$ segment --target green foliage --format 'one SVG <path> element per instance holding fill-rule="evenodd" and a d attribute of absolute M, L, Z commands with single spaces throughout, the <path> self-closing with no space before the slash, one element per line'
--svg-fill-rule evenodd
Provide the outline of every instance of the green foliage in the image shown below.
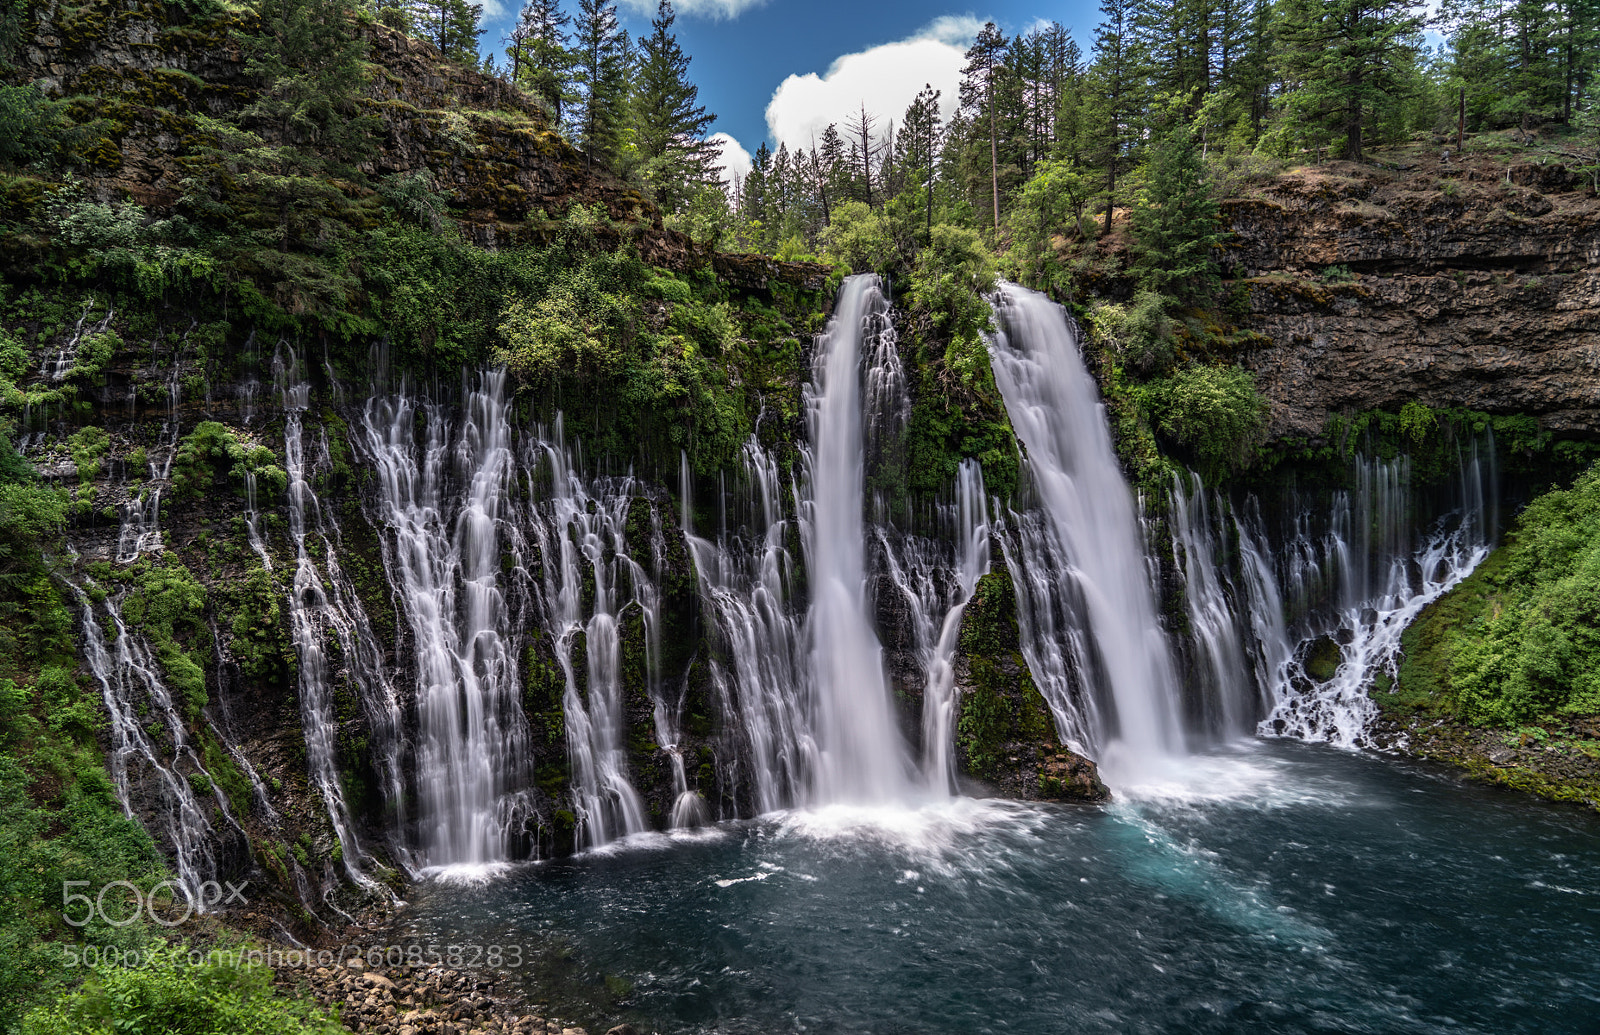
<path fill-rule="evenodd" d="M 929 244 L 919 252 L 911 273 L 909 296 L 913 307 L 929 314 L 935 326 L 955 341 L 975 342 L 990 329 L 991 310 L 984 296 L 996 288 L 996 260 L 974 229 L 937 223 L 932 229 Z"/>
<path fill-rule="evenodd" d="M 848 201 L 833 210 L 831 223 L 819 235 L 819 241 L 830 259 L 847 265 L 855 272 L 888 272 L 902 260 L 902 254 L 894 238 L 891 226 L 883 214 L 858 201 Z"/>
<path fill-rule="evenodd" d="M 289 644 L 281 603 L 281 593 L 268 572 L 262 567 L 254 566 L 244 578 L 233 580 L 218 591 L 220 611 L 231 612 L 230 629 L 232 636 L 230 648 L 243 678 L 259 686 L 278 686 L 286 676 L 292 663 L 293 651 Z"/>
<path fill-rule="evenodd" d="M 1195 367 L 1175 373 L 1141 388 L 1144 408 L 1155 431 L 1177 444 L 1191 456 L 1204 477 L 1215 482 L 1250 462 L 1260 442 L 1269 408 L 1256 386 L 1254 375 L 1235 367 Z"/>
<path fill-rule="evenodd" d="M 1147 290 L 1136 293 L 1128 303 L 1102 303 L 1091 312 L 1090 321 L 1096 341 L 1121 363 L 1136 373 L 1146 376 L 1160 375 L 1169 369 L 1174 361 L 1173 326 L 1167 310 L 1170 300 L 1157 292 Z"/>
<path fill-rule="evenodd" d="M 1148 291 L 1172 293 L 1187 301 L 1201 303 L 1212 300 L 1220 281 L 1212 253 L 1224 240 L 1216 199 L 1212 198 L 1198 138 L 1187 121 L 1174 119 L 1174 124 L 1158 137 L 1150 152 L 1146 191 L 1131 216 L 1136 256 L 1132 271 Z"/>
<path fill-rule="evenodd" d="M 1580 477 L 1570 490 L 1553 490 L 1530 503 L 1491 560 L 1425 612 L 1406 634 L 1406 658 L 1400 673 L 1400 690 L 1419 699 L 1422 706 L 1453 712 L 1474 723 L 1513 727 L 1600 715 L 1600 466 Z"/>
<path fill-rule="evenodd" d="M 264 91 L 240 116 L 243 126 L 269 126 L 281 133 L 285 142 L 325 146 L 346 158 L 357 158 L 367 145 L 372 120 L 357 115 L 356 98 L 369 73 L 365 63 L 367 44 L 364 35 L 350 30 L 355 6 L 348 0 L 259 0 L 257 9 L 260 16 L 258 32 L 240 35 L 246 72 L 262 81 Z"/>
<path fill-rule="evenodd" d="M 335 1018 L 311 1004 L 278 997 L 272 987 L 272 971 L 258 964 L 236 964 L 236 954 L 248 950 L 246 945 L 228 945 L 206 952 L 156 939 L 144 952 L 140 966 L 98 966 L 80 988 L 51 1007 L 38 1009 L 24 1018 L 21 1035 L 253 1035 L 337 1035 L 345 1030 Z"/>
<path fill-rule="evenodd" d="M 1032 177 L 1024 186 L 1007 220 L 1011 235 L 1011 246 L 1006 255 L 1007 261 L 1022 282 L 1042 290 L 1055 286 L 1063 271 L 1056 261 L 1055 239 L 1059 236 L 1075 239 L 1082 236 L 1085 211 L 1092 198 L 1096 184 L 1091 174 L 1068 157 L 1038 164 Z"/>
<path fill-rule="evenodd" d="M 53 157 L 59 145 L 64 127 L 66 101 L 48 99 L 36 85 L 0 85 L 0 167 L 16 168 L 48 160 Z"/>
<path fill-rule="evenodd" d="M 959 642 L 960 651 L 967 657 L 971 684 L 961 700 L 956 726 L 956 741 L 966 771 L 980 778 L 996 779 L 1003 771 L 1008 749 L 1017 742 L 1053 741 L 1053 727 L 1047 706 L 1038 691 L 1020 653 L 1014 587 L 1005 571 L 992 571 L 980 579 L 964 613 Z"/>
<path fill-rule="evenodd" d="M 93 481 L 99 470 L 99 462 L 109 446 L 110 440 L 109 435 L 102 429 L 92 426 L 86 426 L 70 436 L 67 443 L 69 452 L 77 469 L 80 482 L 86 484 Z"/>
<path fill-rule="evenodd" d="M 563 285 L 532 306 L 514 297 L 506 307 L 499 329 L 508 344 L 498 357 L 516 377 L 536 389 L 546 389 L 567 375 L 583 382 L 614 374 L 621 361 L 618 339 L 626 335 L 633 314 L 626 298 L 599 290 L 593 281 L 582 280 Z"/>
<path fill-rule="evenodd" d="M 175 555 L 167 554 L 159 561 L 145 560 L 116 574 L 119 579 L 130 585 L 122 601 L 122 616 L 128 625 L 146 637 L 185 715 L 194 722 L 208 700 L 203 660 L 209 659 L 209 633 L 205 623 L 207 592 Z"/>
<path fill-rule="evenodd" d="M 243 490 L 247 476 L 255 475 L 258 482 L 258 490 L 275 496 L 287 490 L 287 474 L 277 463 L 277 455 L 267 446 L 242 441 L 232 429 L 215 421 L 201 421 L 180 444 L 173 461 L 172 482 L 172 498 L 182 499 L 205 493 L 214 487 L 219 475 L 224 475 L 234 489 Z"/>
<path fill-rule="evenodd" d="M 1415 444 L 1422 444 L 1437 425 L 1437 418 L 1431 409 L 1412 400 L 1403 406 L 1399 414 L 1400 431 Z"/>

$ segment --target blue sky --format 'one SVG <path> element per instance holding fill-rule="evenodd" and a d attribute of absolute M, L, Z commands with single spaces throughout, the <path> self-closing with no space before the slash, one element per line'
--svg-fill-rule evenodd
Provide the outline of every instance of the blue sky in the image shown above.
<path fill-rule="evenodd" d="M 897 118 L 925 80 L 942 89 L 947 113 L 953 107 L 962 51 L 983 21 L 993 19 L 1010 35 L 1041 21 L 1057 20 L 1071 29 L 1086 53 L 1098 15 L 1096 0 L 1041 2 L 996 0 L 983 6 L 908 2 L 904 0 L 763 0 L 680 0 L 676 27 L 681 44 L 692 58 L 691 72 L 706 106 L 719 117 L 712 131 L 730 136 L 748 153 L 764 141 L 775 147 L 780 140 L 807 145 L 813 132 L 830 121 L 841 122 L 862 100 L 875 115 Z M 486 5 L 484 48 L 498 51 L 518 0 L 490 0 Z M 622 23 L 633 35 L 647 34 L 655 0 L 621 0 Z M 735 166 L 742 164 L 730 149 L 724 156 Z M 575 12 L 576 0 L 564 0 L 564 9 Z M 506 12 L 496 16 L 495 2 Z"/>

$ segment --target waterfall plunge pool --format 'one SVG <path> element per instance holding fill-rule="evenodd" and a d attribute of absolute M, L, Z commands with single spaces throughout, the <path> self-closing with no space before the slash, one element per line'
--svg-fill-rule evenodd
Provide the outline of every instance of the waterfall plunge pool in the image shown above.
<path fill-rule="evenodd" d="M 987 1032 L 1589 1032 L 1600 1030 L 1600 818 L 1472 784 L 1427 766 L 1289 741 L 1262 741 L 1183 761 L 1159 777 L 1120 783 L 1115 805 L 1085 808 L 960 799 L 919 809 L 792 812 L 675 835 L 642 835 L 574 858 L 520 866 L 478 886 L 436 882 L 421 888 L 391 939 L 395 944 L 519 945 L 524 966 L 502 972 L 558 1015 L 587 1020 L 594 1031 L 626 1019 L 644 1031 L 714 1033 L 822 1032 L 923 1035 Z"/>

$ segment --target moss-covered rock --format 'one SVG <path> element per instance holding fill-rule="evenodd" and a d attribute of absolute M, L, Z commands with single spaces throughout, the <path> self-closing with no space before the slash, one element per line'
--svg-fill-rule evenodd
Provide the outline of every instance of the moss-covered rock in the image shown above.
<path fill-rule="evenodd" d="M 1106 800 L 1110 793 L 1100 779 L 1094 762 L 1060 745 L 1050 710 L 1035 684 L 1021 652 L 1014 590 L 1009 573 L 1002 569 L 983 575 L 963 616 L 955 672 L 959 703 L 956 725 L 957 763 L 962 774 L 1012 797 L 1028 800 Z"/>

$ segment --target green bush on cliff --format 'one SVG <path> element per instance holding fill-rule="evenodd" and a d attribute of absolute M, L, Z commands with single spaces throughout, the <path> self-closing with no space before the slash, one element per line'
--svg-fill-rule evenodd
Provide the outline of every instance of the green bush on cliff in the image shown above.
<path fill-rule="evenodd" d="M 1214 481 L 1247 464 L 1260 443 L 1269 406 L 1256 387 L 1254 375 L 1236 367 L 1194 367 L 1144 385 L 1139 394 L 1154 430 L 1188 452 L 1203 475 Z"/>
<path fill-rule="evenodd" d="M 277 455 L 268 447 L 241 441 L 237 434 L 226 426 L 215 421 L 201 421 L 182 442 L 174 458 L 172 480 L 172 496 L 176 500 L 200 494 L 213 487 L 218 475 L 224 473 L 234 488 L 242 490 L 249 475 L 257 477 L 258 491 L 277 496 L 287 489 L 287 473 L 276 463 Z"/>
<path fill-rule="evenodd" d="M 1534 500 L 1519 517 L 1505 544 L 1474 575 L 1429 608 L 1405 635 L 1406 658 L 1400 674 L 1401 702 L 1452 711 L 1477 724 L 1516 726 L 1600 714 L 1600 469 L 1598 465 L 1579 478 L 1571 489 L 1552 491 Z"/>

